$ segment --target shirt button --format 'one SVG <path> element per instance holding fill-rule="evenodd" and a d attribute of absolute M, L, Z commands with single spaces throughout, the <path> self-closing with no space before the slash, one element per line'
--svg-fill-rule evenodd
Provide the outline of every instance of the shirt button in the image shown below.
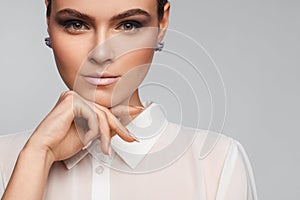
<path fill-rule="evenodd" d="M 103 173 L 104 169 L 104 167 L 102 166 L 98 166 L 95 170 L 98 175 L 99 173 L 99 175 Z"/>

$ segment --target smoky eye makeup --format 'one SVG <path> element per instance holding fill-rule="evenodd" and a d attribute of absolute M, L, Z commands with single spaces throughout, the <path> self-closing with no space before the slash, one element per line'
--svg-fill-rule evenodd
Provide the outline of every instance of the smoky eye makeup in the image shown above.
<path fill-rule="evenodd" d="M 54 19 L 57 25 L 59 25 L 62 29 L 68 33 L 73 34 L 78 34 L 82 33 L 91 29 L 97 29 L 97 23 L 93 17 L 83 13 L 77 12 L 79 11 L 68 9 L 60 11 L 55 15 Z M 110 29 L 116 32 L 122 32 L 130 34 L 138 32 L 142 28 L 148 26 L 151 21 L 151 15 L 134 14 L 129 17 L 127 12 L 124 12 L 115 16 L 111 18 L 108 22 Z"/>
<path fill-rule="evenodd" d="M 124 19 L 117 22 L 114 23 L 117 23 L 113 25 L 116 32 L 122 32 L 130 34 L 135 33 L 139 31 L 143 28 L 149 26 L 150 18 L 149 18 L 133 17 L 134 18 Z"/>
<path fill-rule="evenodd" d="M 66 17 L 56 17 L 55 20 L 58 25 L 62 27 L 65 31 L 69 32 L 73 32 L 84 31 L 89 30 L 91 25 L 90 25 L 82 20 L 81 19 Z"/>
<path fill-rule="evenodd" d="M 116 27 L 116 29 L 119 31 L 131 32 L 129 31 L 136 31 L 141 28 L 144 27 L 144 23 L 142 22 L 140 22 L 136 20 L 127 20 L 120 22 Z"/>

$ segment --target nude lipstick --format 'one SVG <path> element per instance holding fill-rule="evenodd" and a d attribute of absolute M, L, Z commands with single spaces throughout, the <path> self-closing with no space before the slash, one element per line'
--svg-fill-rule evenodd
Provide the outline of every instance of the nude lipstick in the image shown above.
<path fill-rule="evenodd" d="M 85 81 L 92 85 L 97 86 L 104 86 L 112 84 L 118 81 L 120 77 L 120 76 L 113 75 L 109 73 L 105 72 L 101 74 L 100 75 L 95 73 L 96 74 L 92 74 L 85 76 L 84 77 Z"/>

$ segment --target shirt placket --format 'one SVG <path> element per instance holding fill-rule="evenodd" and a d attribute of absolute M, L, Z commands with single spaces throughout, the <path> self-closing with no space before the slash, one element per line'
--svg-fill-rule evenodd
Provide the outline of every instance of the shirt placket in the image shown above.
<path fill-rule="evenodd" d="M 94 144 L 92 149 L 90 153 L 92 154 L 93 175 L 92 176 L 92 200 L 110 200 L 110 168 L 106 166 L 103 162 L 103 160 L 110 158 L 109 157 L 103 154 L 100 147 L 100 142 L 98 142 Z"/>

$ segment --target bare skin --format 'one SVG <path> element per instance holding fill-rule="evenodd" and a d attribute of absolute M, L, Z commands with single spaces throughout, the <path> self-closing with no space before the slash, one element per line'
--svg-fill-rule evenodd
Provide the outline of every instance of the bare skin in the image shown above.
<path fill-rule="evenodd" d="M 60 75 L 70 90 L 61 94 L 55 106 L 35 130 L 20 153 L 12 175 L 1 200 L 14 200 L 18 199 L 29 200 L 39 200 L 43 198 L 44 189 L 50 169 L 53 163 L 70 157 L 78 152 L 91 141 L 100 136 L 102 152 L 109 155 L 110 138 L 117 134 L 124 140 L 128 142 L 137 142 L 135 136 L 131 135 L 124 126 L 143 110 L 137 88 L 147 73 L 154 54 L 154 49 L 143 49 L 129 53 L 117 59 L 110 57 L 105 54 L 90 54 L 95 47 L 115 34 L 124 31 L 124 27 L 130 31 L 135 30 L 134 24 L 127 20 L 143 20 L 148 22 L 143 26 L 160 28 L 161 31 L 154 35 L 151 42 L 156 43 L 162 41 L 168 24 L 169 10 L 170 6 L 168 2 L 164 8 L 164 15 L 162 20 L 158 21 L 156 0 L 144 0 L 116 1 L 94 0 L 79 1 L 75 0 L 53 0 L 51 15 L 47 17 L 48 31 L 52 41 L 54 55 Z M 99 70 L 118 74 L 126 83 L 126 78 L 134 84 L 125 85 L 129 92 L 112 99 L 112 94 L 116 85 L 92 88 L 89 92 L 89 87 L 84 88 L 76 87 L 76 81 L 81 85 L 87 84 L 82 82 L 83 73 L 85 69 Z M 69 14 L 59 16 L 58 12 L 66 8 L 70 8 L 86 14 L 94 20 L 92 24 L 77 18 L 72 20 L 78 20 L 70 25 L 62 27 L 59 23 L 64 18 L 70 18 Z M 113 21 L 112 17 L 124 12 L 133 8 L 139 8 L 148 12 L 150 16 L 137 14 Z M 74 119 L 79 117 L 87 120 L 88 128 L 87 132 L 75 126 Z M 124 76 L 136 67 L 145 65 L 138 73 L 141 78 L 134 79 Z M 82 68 L 82 63 L 86 61 L 93 61 L 94 65 L 89 65 L 89 68 Z M 95 99 L 90 98 L 90 93 L 94 95 Z M 109 67 L 103 65 L 109 63 Z"/>

